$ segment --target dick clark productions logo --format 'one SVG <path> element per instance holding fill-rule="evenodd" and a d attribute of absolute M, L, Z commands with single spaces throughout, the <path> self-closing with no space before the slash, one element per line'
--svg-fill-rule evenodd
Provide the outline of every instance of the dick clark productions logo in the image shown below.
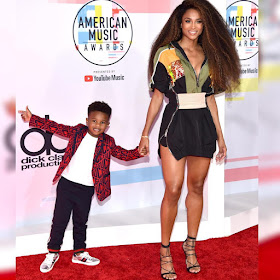
<path fill-rule="evenodd" d="M 20 145 L 23 152 L 28 155 L 28 156 L 21 160 L 22 165 L 21 170 L 46 167 L 53 166 L 58 166 L 62 159 L 63 155 L 57 155 L 65 153 L 65 149 L 58 149 L 53 145 L 52 140 L 53 133 L 47 132 L 37 128 L 31 128 L 24 132 L 20 140 Z M 31 133 L 36 133 L 40 134 L 43 138 L 43 146 L 36 151 L 32 151 L 27 148 L 25 144 L 26 139 Z M 51 152 L 52 151 L 59 154 L 52 155 Z M 46 152 L 46 156 L 40 156 L 45 152 Z M 44 118 L 49 119 L 48 114 Z"/>
<path fill-rule="evenodd" d="M 132 42 L 132 37 L 133 33 L 132 29 L 132 25 L 129 17 L 125 10 L 118 4 L 110 0 L 95 0 L 87 3 L 79 10 L 75 18 L 73 26 L 73 38 L 77 51 L 88 61 L 96 65 L 107 66 L 115 63 L 121 60 L 128 51 Z"/>

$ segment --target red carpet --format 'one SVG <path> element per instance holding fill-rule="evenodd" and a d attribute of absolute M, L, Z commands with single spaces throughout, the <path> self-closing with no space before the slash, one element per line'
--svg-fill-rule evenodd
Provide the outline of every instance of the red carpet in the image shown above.
<path fill-rule="evenodd" d="M 280 236 L 278 236 L 259 245 L 259 279 L 262 280 L 273 280 L 280 279 L 280 272 L 279 268 L 280 262 L 280 254 L 279 256 L 280 248 Z"/>
<path fill-rule="evenodd" d="M 10 270 L 12 271 L 1 271 L 0 274 L 0 280 L 16 280 L 16 274 L 14 270 Z"/>
<path fill-rule="evenodd" d="M 89 267 L 82 265 L 71 263 L 72 251 L 65 251 L 60 254 L 60 258 L 51 272 L 43 274 L 39 271 L 39 267 L 44 258 L 44 254 L 17 258 L 17 279 L 52 279 L 59 280 L 70 279 L 79 280 L 83 279 L 112 280 L 161 279 L 160 275 L 159 256 L 159 244 L 144 244 L 138 245 L 119 246 L 88 249 L 88 252 L 102 261 L 97 267 Z M 193 275 L 187 272 L 185 263 L 184 254 L 181 247 L 182 242 L 175 242 L 171 244 L 174 265 L 179 279 L 213 280 L 217 280 L 221 279 L 226 280 L 258 280 L 258 230 L 256 226 L 229 237 L 213 239 L 198 242 L 197 247 L 197 254 L 201 267 L 201 271 L 198 275 Z"/>

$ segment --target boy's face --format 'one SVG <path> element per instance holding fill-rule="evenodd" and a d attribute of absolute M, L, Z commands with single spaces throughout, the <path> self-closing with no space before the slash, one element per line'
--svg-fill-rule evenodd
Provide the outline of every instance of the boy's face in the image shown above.
<path fill-rule="evenodd" d="M 102 112 L 98 111 L 94 111 L 89 113 L 87 120 L 86 118 L 86 123 L 88 127 L 88 131 L 91 136 L 96 137 L 103 133 L 109 124 L 109 116 L 106 114 Z"/>

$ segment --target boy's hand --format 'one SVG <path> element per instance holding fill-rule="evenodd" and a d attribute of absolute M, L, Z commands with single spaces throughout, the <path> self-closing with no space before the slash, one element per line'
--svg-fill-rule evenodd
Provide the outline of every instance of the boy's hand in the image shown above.
<path fill-rule="evenodd" d="M 32 114 L 28 108 L 28 106 L 26 106 L 26 111 L 19 110 L 18 113 L 22 115 L 21 116 L 24 122 L 29 122 L 31 118 Z"/>

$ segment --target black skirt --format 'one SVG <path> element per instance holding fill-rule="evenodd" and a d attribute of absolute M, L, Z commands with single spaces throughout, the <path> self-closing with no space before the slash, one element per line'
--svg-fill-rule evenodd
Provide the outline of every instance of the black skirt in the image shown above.
<path fill-rule="evenodd" d="M 197 109 L 181 109 L 177 110 L 175 107 L 168 104 L 165 109 L 161 125 L 159 137 L 159 144 L 169 148 L 174 157 L 178 160 L 186 156 L 197 156 L 211 158 L 216 150 L 216 144 L 217 136 L 216 129 L 210 112 L 209 107 Z"/>

